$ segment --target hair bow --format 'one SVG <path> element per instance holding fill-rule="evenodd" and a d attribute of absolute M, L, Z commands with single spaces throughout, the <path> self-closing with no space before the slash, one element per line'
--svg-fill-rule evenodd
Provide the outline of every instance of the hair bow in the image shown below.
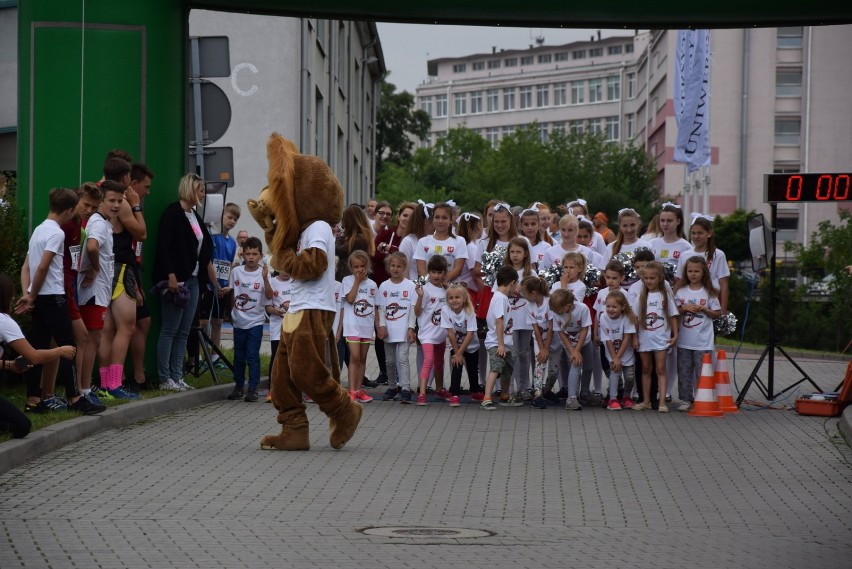
<path fill-rule="evenodd" d="M 481 220 L 481 217 L 475 214 L 467 212 L 466 212 L 462 214 L 463 219 L 468 222 L 472 219 Z"/>
<path fill-rule="evenodd" d="M 576 217 L 578 221 L 579 222 L 584 221 L 590 223 L 592 223 L 592 221 L 586 217 L 582 215 L 577 215 Z"/>
<path fill-rule="evenodd" d="M 531 208 L 524 209 L 521 213 L 520 215 L 522 216 L 526 214 L 527 212 L 531 212 L 537 214 L 539 210 L 538 209 L 537 207 L 529 207 Z"/>
<path fill-rule="evenodd" d="M 457 205 L 455 201 L 451 199 L 449 199 L 445 201 L 446 204 L 453 208 L 455 208 Z"/>
<path fill-rule="evenodd" d="M 573 205 L 577 204 L 581 205 L 584 207 L 588 206 L 587 205 L 587 201 L 581 198 L 577 198 L 571 202 L 567 205 L 567 207 L 571 207 Z"/>
<path fill-rule="evenodd" d="M 671 202 L 664 202 L 661 207 L 664 208 L 669 207 L 673 207 L 677 209 L 681 209 L 681 205 Z"/>
<path fill-rule="evenodd" d="M 493 212 L 495 212 L 501 209 L 504 209 L 510 212 L 511 212 L 511 207 L 508 203 L 502 202 L 496 204 L 493 208 Z"/>
<path fill-rule="evenodd" d="M 626 213 L 630 213 L 636 216 L 636 212 L 631 208 L 623 208 L 619 210 L 618 211 L 618 215 L 621 216 Z"/>
<path fill-rule="evenodd" d="M 691 215 L 691 221 L 693 225 L 697 219 L 704 219 L 711 223 L 714 221 L 714 216 L 697 212 L 693 212 Z"/>
<path fill-rule="evenodd" d="M 435 207 L 434 203 L 427 203 L 422 200 L 423 199 L 418 199 L 418 204 L 422 205 L 424 209 L 424 216 L 427 218 L 431 217 L 430 216 L 430 211 Z"/>
<path fill-rule="evenodd" d="M 537 211 L 539 210 L 539 206 L 544 205 L 542 202 L 535 201 L 529 208 L 530 210 Z"/>

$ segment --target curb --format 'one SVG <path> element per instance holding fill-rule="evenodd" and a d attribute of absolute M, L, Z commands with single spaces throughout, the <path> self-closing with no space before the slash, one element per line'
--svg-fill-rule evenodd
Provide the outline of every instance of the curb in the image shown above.
<path fill-rule="evenodd" d="M 23 465 L 33 459 L 100 432 L 127 426 L 140 421 L 202 405 L 225 400 L 227 394 L 233 390 L 233 381 L 224 384 L 167 395 L 141 401 L 137 401 L 110 408 L 100 414 L 80 417 L 58 423 L 32 432 L 22 439 L 12 439 L 0 444 L 0 476 L 8 471 Z M 268 389 L 269 379 L 262 379 L 259 386 Z"/>
<path fill-rule="evenodd" d="M 838 427 L 841 434 L 849 445 L 852 446 L 852 405 L 845 408 L 839 420 Z"/>

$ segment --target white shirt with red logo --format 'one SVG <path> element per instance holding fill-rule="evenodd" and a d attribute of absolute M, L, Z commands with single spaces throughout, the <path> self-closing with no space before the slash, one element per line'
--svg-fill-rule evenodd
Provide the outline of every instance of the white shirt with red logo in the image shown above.
<path fill-rule="evenodd" d="M 343 306 L 343 336 L 360 338 L 373 339 L 375 334 L 375 307 L 378 288 L 375 282 L 368 278 L 359 284 L 354 302 L 350 303 L 345 298 L 353 288 L 355 280 L 353 274 L 343 278 L 341 290 Z"/>
<path fill-rule="evenodd" d="M 458 313 L 454 312 L 449 306 L 444 306 L 441 313 L 441 326 L 447 330 L 449 334 L 455 334 L 457 345 L 461 346 L 466 336 L 469 332 L 473 332 L 473 337 L 465 351 L 471 354 L 479 350 L 479 341 L 476 334 L 477 328 L 477 323 L 474 311 L 468 312 L 463 309 Z"/>
<path fill-rule="evenodd" d="M 693 313 L 685 312 L 681 317 L 678 335 L 678 348 L 700 351 L 715 350 L 715 343 L 713 321 L 705 312 Z M 675 292 L 675 302 L 677 307 L 694 304 L 704 307 L 708 305 L 711 310 L 721 310 L 719 299 L 715 296 L 710 296 L 707 290 L 702 287 L 697 290 L 693 290 L 688 286 L 683 286 Z"/>
<path fill-rule="evenodd" d="M 421 314 L 417 317 L 418 329 L 418 338 L 422 344 L 440 344 L 445 342 L 447 338 L 447 330 L 441 327 L 441 312 L 446 303 L 446 290 L 427 282 L 423 287 L 423 297 L 421 303 Z"/>
<path fill-rule="evenodd" d="M 647 293 L 645 322 L 639 321 L 638 326 L 639 352 L 659 351 L 668 349 L 668 343 L 671 338 L 671 329 L 669 325 L 669 317 L 677 316 L 678 312 L 674 299 L 667 290 L 667 311 L 664 307 L 663 294 L 657 291 Z M 632 302 L 632 308 L 637 317 L 641 318 L 642 311 L 640 310 L 641 292 Z"/>
<path fill-rule="evenodd" d="M 430 258 L 435 255 L 443 255 L 447 261 L 448 271 L 452 269 L 454 264 L 457 259 L 468 259 L 468 248 L 466 243 L 463 238 L 456 236 L 452 236 L 440 241 L 431 235 L 421 238 L 418 242 L 414 252 L 414 261 L 424 261 L 427 265 Z"/>
<path fill-rule="evenodd" d="M 580 333 L 584 329 L 588 329 L 582 346 L 584 346 L 591 342 L 591 332 L 590 328 L 592 323 L 590 312 L 587 306 L 580 299 L 575 301 L 570 312 L 565 315 L 560 327 L 559 331 L 567 335 L 568 340 L 575 349 L 578 346 Z"/>
<path fill-rule="evenodd" d="M 292 295 L 292 279 L 288 278 L 284 280 L 279 277 L 270 279 L 270 284 L 273 291 L 273 297 L 269 303 L 277 309 L 282 309 L 285 315 L 288 311 Z M 269 315 L 269 320 L 270 340 L 275 341 L 280 340 L 281 328 L 283 316 L 279 316 L 277 312 Z"/>
<path fill-rule="evenodd" d="M 230 284 L 234 292 L 234 303 L 231 315 L 234 328 L 246 329 L 265 324 L 265 306 L 270 303 L 265 296 L 265 288 L 262 275 L 262 270 L 259 266 L 255 271 L 247 271 L 244 265 L 236 267 L 231 271 Z"/>
<path fill-rule="evenodd" d="M 379 287 L 379 291 L 376 302 L 377 306 L 383 307 L 385 311 L 385 324 L 388 334 L 384 341 L 390 343 L 406 342 L 410 319 L 416 299 L 415 284 L 405 277 L 400 283 L 394 283 L 389 279 L 383 282 Z"/>
<path fill-rule="evenodd" d="M 622 315 L 615 319 L 610 318 L 605 312 L 599 315 L 598 326 L 600 340 L 604 345 L 608 341 L 612 342 L 614 350 L 617 354 L 624 340 L 624 334 L 636 334 L 636 328 L 626 316 Z M 632 345 L 628 345 L 621 357 L 621 362 L 623 366 L 635 365 L 635 355 Z M 612 357 L 608 349 L 605 351 L 608 362 L 612 362 Z"/>
<path fill-rule="evenodd" d="M 676 241 L 671 243 L 667 243 L 662 236 L 651 240 L 651 248 L 655 254 L 656 260 L 662 263 L 671 262 L 678 263 L 683 252 L 691 248 L 691 244 L 681 237 Z"/>

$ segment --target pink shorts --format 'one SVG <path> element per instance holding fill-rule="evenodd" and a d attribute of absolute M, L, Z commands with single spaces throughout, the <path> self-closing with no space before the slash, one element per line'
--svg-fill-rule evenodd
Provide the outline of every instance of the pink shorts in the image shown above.
<path fill-rule="evenodd" d="M 345 338 L 347 343 L 370 344 L 374 341 L 370 338 L 366 338 L 353 336 L 346 336 Z"/>

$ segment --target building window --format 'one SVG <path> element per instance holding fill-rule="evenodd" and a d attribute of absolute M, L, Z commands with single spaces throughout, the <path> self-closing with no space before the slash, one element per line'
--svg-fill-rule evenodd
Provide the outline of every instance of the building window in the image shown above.
<path fill-rule="evenodd" d="M 539 123 L 538 127 L 540 140 L 543 143 L 547 142 L 548 138 L 548 123 Z"/>
<path fill-rule="evenodd" d="M 794 26 L 792 27 L 779 27 L 777 33 L 777 47 L 782 48 L 802 48 L 803 32 L 803 26 Z"/>
<path fill-rule="evenodd" d="M 631 42 L 631 44 L 625 44 L 624 47 L 624 52 L 627 53 L 633 53 L 634 51 L 634 46 Z"/>
<path fill-rule="evenodd" d="M 453 64 L 452 69 L 453 69 L 453 73 L 464 73 L 466 70 L 466 65 L 465 63 L 461 63 L 459 64 Z"/>
<path fill-rule="evenodd" d="M 627 95 L 628 99 L 633 99 L 636 95 L 636 73 L 629 73 L 626 75 L 627 79 L 627 91 L 628 91 Z"/>
<path fill-rule="evenodd" d="M 504 66 L 507 67 L 514 67 L 518 65 L 518 59 L 516 58 L 506 58 L 504 61 Z"/>
<path fill-rule="evenodd" d="M 801 134 L 801 118 L 776 118 L 775 123 L 775 144 L 781 146 L 799 145 Z"/>
<path fill-rule="evenodd" d="M 608 46 L 607 50 L 607 54 L 610 55 L 618 55 L 622 53 L 622 45 L 615 45 L 611 46 Z"/>
<path fill-rule="evenodd" d="M 628 139 L 632 138 L 635 133 L 635 114 L 627 114 L 626 117 L 626 135 Z"/>
<path fill-rule="evenodd" d="M 454 116 L 466 115 L 466 111 L 467 93 L 455 93 L 454 96 Z"/>
<path fill-rule="evenodd" d="M 489 60 L 487 63 L 488 69 L 498 69 L 500 66 L 500 61 L 501 60 L 498 59 L 494 60 Z"/>
<path fill-rule="evenodd" d="M 473 71 L 479 71 L 484 70 L 485 66 L 485 65 L 484 61 L 475 61 L 477 62 L 473 62 L 472 67 L 473 67 Z"/>
<path fill-rule="evenodd" d="M 569 58 L 569 52 L 565 51 L 567 52 L 558 52 L 554 54 L 555 61 L 567 61 Z"/>
<path fill-rule="evenodd" d="M 583 120 L 570 120 L 568 123 L 570 133 L 574 135 L 581 135 L 584 133 L 584 129 Z"/>
<path fill-rule="evenodd" d="M 568 83 L 564 82 L 554 84 L 554 106 L 562 106 L 567 105 L 567 84 Z"/>
<path fill-rule="evenodd" d="M 777 241 L 782 242 L 786 242 L 791 241 L 796 243 L 799 239 L 799 219 L 798 212 L 783 212 L 779 211 L 776 220 L 775 228 Z"/>
<path fill-rule="evenodd" d="M 620 100 L 621 81 L 619 76 L 611 76 L 607 78 L 607 101 L 615 101 Z"/>
<path fill-rule="evenodd" d="M 499 140 L 499 127 L 490 127 L 486 129 L 486 140 L 491 144 L 492 148 L 497 148 Z"/>
<path fill-rule="evenodd" d="M 598 135 L 603 134 L 603 122 L 601 118 L 593 118 L 588 120 L 588 128 L 590 133 L 594 135 Z"/>
<path fill-rule="evenodd" d="M 505 88 L 503 91 L 504 95 L 503 100 L 504 100 L 503 109 L 504 111 L 515 110 L 515 87 L 510 88 Z"/>
<path fill-rule="evenodd" d="M 441 95 L 436 95 L 435 100 L 435 117 L 438 118 L 446 117 L 448 113 L 448 101 L 446 93 Z"/>
<path fill-rule="evenodd" d="M 343 97 L 345 98 L 347 93 L 347 88 L 346 84 L 347 76 L 347 56 L 348 46 L 346 30 L 346 25 L 341 22 L 338 27 L 337 42 L 337 74 L 338 86 Z"/>
<path fill-rule="evenodd" d="M 532 56 L 523 56 L 522 58 L 521 56 L 520 64 L 523 65 L 532 65 L 534 62 L 534 57 Z"/>
<path fill-rule="evenodd" d="M 585 85 L 585 81 L 571 81 L 571 104 L 573 105 L 584 104 Z"/>
<path fill-rule="evenodd" d="M 801 69 L 795 70 L 784 70 L 780 69 L 776 71 L 776 97 L 801 97 L 802 93 L 802 73 Z"/>
<path fill-rule="evenodd" d="M 502 129 L 502 134 L 503 138 L 505 138 L 509 136 L 511 136 L 515 133 L 516 127 L 513 125 L 509 125 L 507 126 L 503 126 Z"/>
<path fill-rule="evenodd" d="M 589 79 L 589 103 L 603 102 L 603 79 L 597 78 L 599 79 Z"/>
<path fill-rule="evenodd" d="M 499 93 L 498 89 L 489 89 L 487 92 L 487 113 L 495 112 L 499 111 Z"/>
<path fill-rule="evenodd" d="M 549 106 L 549 85 L 537 85 L 536 88 L 536 107 L 545 107 Z"/>
<path fill-rule="evenodd" d="M 478 114 L 483 112 L 483 96 L 482 91 L 475 91 L 471 93 L 471 114 Z"/>
<path fill-rule="evenodd" d="M 527 109 L 532 107 L 532 86 L 523 86 L 519 88 L 520 98 L 520 109 Z"/>
<path fill-rule="evenodd" d="M 586 57 L 586 51 L 584 50 L 576 50 L 572 52 L 572 59 L 576 60 L 581 59 L 585 59 Z"/>
<path fill-rule="evenodd" d="M 559 132 L 564 133 L 565 129 L 565 123 L 563 122 L 557 122 L 552 124 L 551 132 L 554 133 Z"/>
<path fill-rule="evenodd" d="M 425 112 L 431 116 L 432 116 L 432 96 L 422 97 L 421 102 L 420 108 Z"/>
<path fill-rule="evenodd" d="M 538 63 L 541 64 L 551 63 L 552 59 L 552 54 L 542 54 L 538 56 Z"/>
<path fill-rule="evenodd" d="M 603 48 L 593 48 L 589 49 L 589 57 L 591 58 L 598 57 L 602 57 L 603 55 Z"/>
<path fill-rule="evenodd" d="M 324 98 L 321 92 L 317 89 L 315 93 L 316 118 L 315 123 L 315 150 L 314 154 L 320 157 L 325 157 L 325 116 L 326 112 L 324 104 Z"/>
<path fill-rule="evenodd" d="M 620 131 L 619 118 L 616 116 L 606 117 L 606 136 L 607 140 L 612 141 L 618 141 L 620 138 Z"/>

